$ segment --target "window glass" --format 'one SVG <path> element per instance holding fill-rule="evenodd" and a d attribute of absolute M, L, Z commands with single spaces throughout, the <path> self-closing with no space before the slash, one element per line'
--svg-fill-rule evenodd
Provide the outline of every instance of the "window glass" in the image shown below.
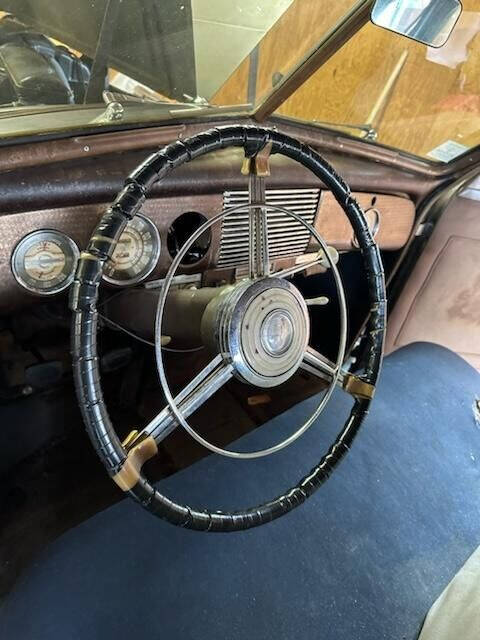
<path fill-rule="evenodd" d="M 279 109 L 276 113 L 293 118 L 333 126 L 358 137 L 370 139 L 431 160 L 448 161 L 480 143 L 480 12 L 471 10 L 475 3 L 463 1 L 464 10 L 447 43 L 442 48 L 432 48 L 368 23 L 308 80 Z"/>

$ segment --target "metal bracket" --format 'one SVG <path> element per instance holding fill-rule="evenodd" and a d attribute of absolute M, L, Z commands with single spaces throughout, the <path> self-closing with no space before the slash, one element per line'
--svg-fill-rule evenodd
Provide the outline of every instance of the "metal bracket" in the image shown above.
<path fill-rule="evenodd" d="M 125 492 L 131 490 L 137 484 L 140 479 L 140 472 L 143 465 L 146 461 L 155 456 L 159 452 L 154 438 L 150 436 L 133 445 L 134 437 L 131 443 L 127 455 L 122 467 L 112 478 L 117 485 Z M 131 437 L 130 433 L 127 439 Z"/>
<path fill-rule="evenodd" d="M 106 106 L 105 111 L 100 115 L 90 122 L 93 124 L 105 124 L 117 121 L 121 121 L 124 116 L 124 108 L 121 103 L 117 102 L 109 102 Z"/>
<path fill-rule="evenodd" d="M 122 442 L 122 446 L 128 451 L 133 447 L 133 445 L 137 439 L 139 432 L 138 430 L 132 430 L 126 437 Z"/>
<path fill-rule="evenodd" d="M 361 399 L 372 399 L 375 391 L 375 386 L 350 373 L 345 373 L 342 384 L 344 390 L 355 397 Z"/>
<path fill-rule="evenodd" d="M 244 175 L 249 175 L 253 174 L 260 177 L 265 177 L 271 175 L 269 159 L 271 154 L 272 145 L 272 141 L 270 141 L 256 154 L 252 157 L 245 156 L 242 166 L 241 173 Z"/>

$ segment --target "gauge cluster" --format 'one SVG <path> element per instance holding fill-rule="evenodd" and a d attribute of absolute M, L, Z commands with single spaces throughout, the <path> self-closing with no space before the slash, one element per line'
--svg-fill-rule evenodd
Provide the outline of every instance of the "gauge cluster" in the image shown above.
<path fill-rule="evenodd" d="M 40 296 L 47 296 L 57 294 L 67 289 L 73 280 L 80 249 L 72 238 L 57 230 L 51 229 L 41 229 L 27 234 L 14 247 L 11 257 L 11 269 L 16 281 L 23 289 Z M 159 259 L 161 247 L 160 237 L 157 227 L 149 218 L 142 214 L 138 215 L 128 223 L 116 246 L 112 257 L 105 265 L 103 278 L 106 283 L 115 286 L 131 286 L 142 282 L 151 274 Z"/>

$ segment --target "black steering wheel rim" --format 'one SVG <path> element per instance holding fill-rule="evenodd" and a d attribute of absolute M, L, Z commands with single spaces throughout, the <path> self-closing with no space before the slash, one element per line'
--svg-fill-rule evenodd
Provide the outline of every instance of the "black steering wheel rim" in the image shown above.
<path fill-rule="evenodd" d="M 70 296 L 70 306 L 72 310 L 72 354 L 75 385 L 80 406 L 89 436 L 96 451 L 111 477 L 115 478 L 130 460 L 111 423 L 102 394 L 96 341 L 97 319 L 96 303 L 104 264 L 110 257 L 126 225 L 139 211 L 151 186 L 182 164 L 212 151 L 232 147 L 243 147 L 248 158 L 254 156 L 270 142 L 271 154 L 279 153 L 297 161 L 313 172 L 332 193 L 346 214 L 354 231 L 365 267 L 370 306 L 366 337 L 367 360 L 361 380 L 374 390 L 381 367 L 386 318 L 386 306 L 384 276 L 380 255 L 361 209 L 344 181 L 316 151 L 296 140 L 277 131 L 251 126 L 231 125 L 215 128 L 170 145 L 151 155 L 128 177 L 123 188 L 101 219 L 94 231 L 86 250 L 80 256 Z M 152 513 L 173 524 L 195 530 L 223 532 L 244 530 L 267 523 L 287 513 L 302 503 L 320 487 L 348 451 L 367 413 L 371 397 L 356 397 L 349 417 L 332 445 L 316 466 L 293 487 L 272 500 L 252 508 L 231 512 L 199 510 L 172 501 L 151 484 L 140 470 L 136 483 L 128 489 L 129 495 Z"/>

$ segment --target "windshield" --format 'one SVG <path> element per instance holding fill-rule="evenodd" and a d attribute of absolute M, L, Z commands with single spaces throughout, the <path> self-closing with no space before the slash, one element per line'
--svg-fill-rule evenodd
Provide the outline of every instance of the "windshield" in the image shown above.
<path fill-rule="evenodd" d="M 63 0 L 0 0 L 0 137 L 107 126 L 118 121 L 139 124 L 195 116 L 208 110 L 250 114 L 282 83 L 339 24 L 349 12 L 366 1 L 338 0 L 173 0 L 82 0 L 71 4 L 66 12 Z M 463 0 L 464 11 L 446 45 L 436 50 L 368 23 L 277 109 L 276 115 L 312 123 L 439 162 L 449 161 L 480 143 L 480 90 L 477 69 L 480 58 L 480 15 L 473 0 Z"/>
<path fill-rule="evenodd" d="M 446 44 L 440 48 L 432 48 L 368 23 L 288 99 L 277 109 L 277 114 L 337 128 L 350 134 L 375 141 L 428 159 L 447 162 L 480 143 L 480 16 L 478 1 L 462 0 L 464 10 Z"/>
<path fill-rule="evenodd" d="M 155 0 L 82 0 L 71 4 L 66 12 L 64 0 L 0 0 L 0 108 L 11 110 L 42 105 L 83 105 L 87 107 L 117 101 L 121 103 L 138 101 L 162 103 L 170 109 L 172 104 L 195 107 L 208 105 L 253 108 L 261 93 L 267 93 L 286 73 L 290 72 L 327 29 L 331 28 L 352 4 L 352 0 L 339 0 L 328 14 L 317 9 L 324 3 L 310 0 Z M 236 90 L 231 91 L 228 85 L 231 76 Z M 312 24 L 312 6 L 315 19 Z M 227 82 L 227 91 L 221 90 Z"/>

